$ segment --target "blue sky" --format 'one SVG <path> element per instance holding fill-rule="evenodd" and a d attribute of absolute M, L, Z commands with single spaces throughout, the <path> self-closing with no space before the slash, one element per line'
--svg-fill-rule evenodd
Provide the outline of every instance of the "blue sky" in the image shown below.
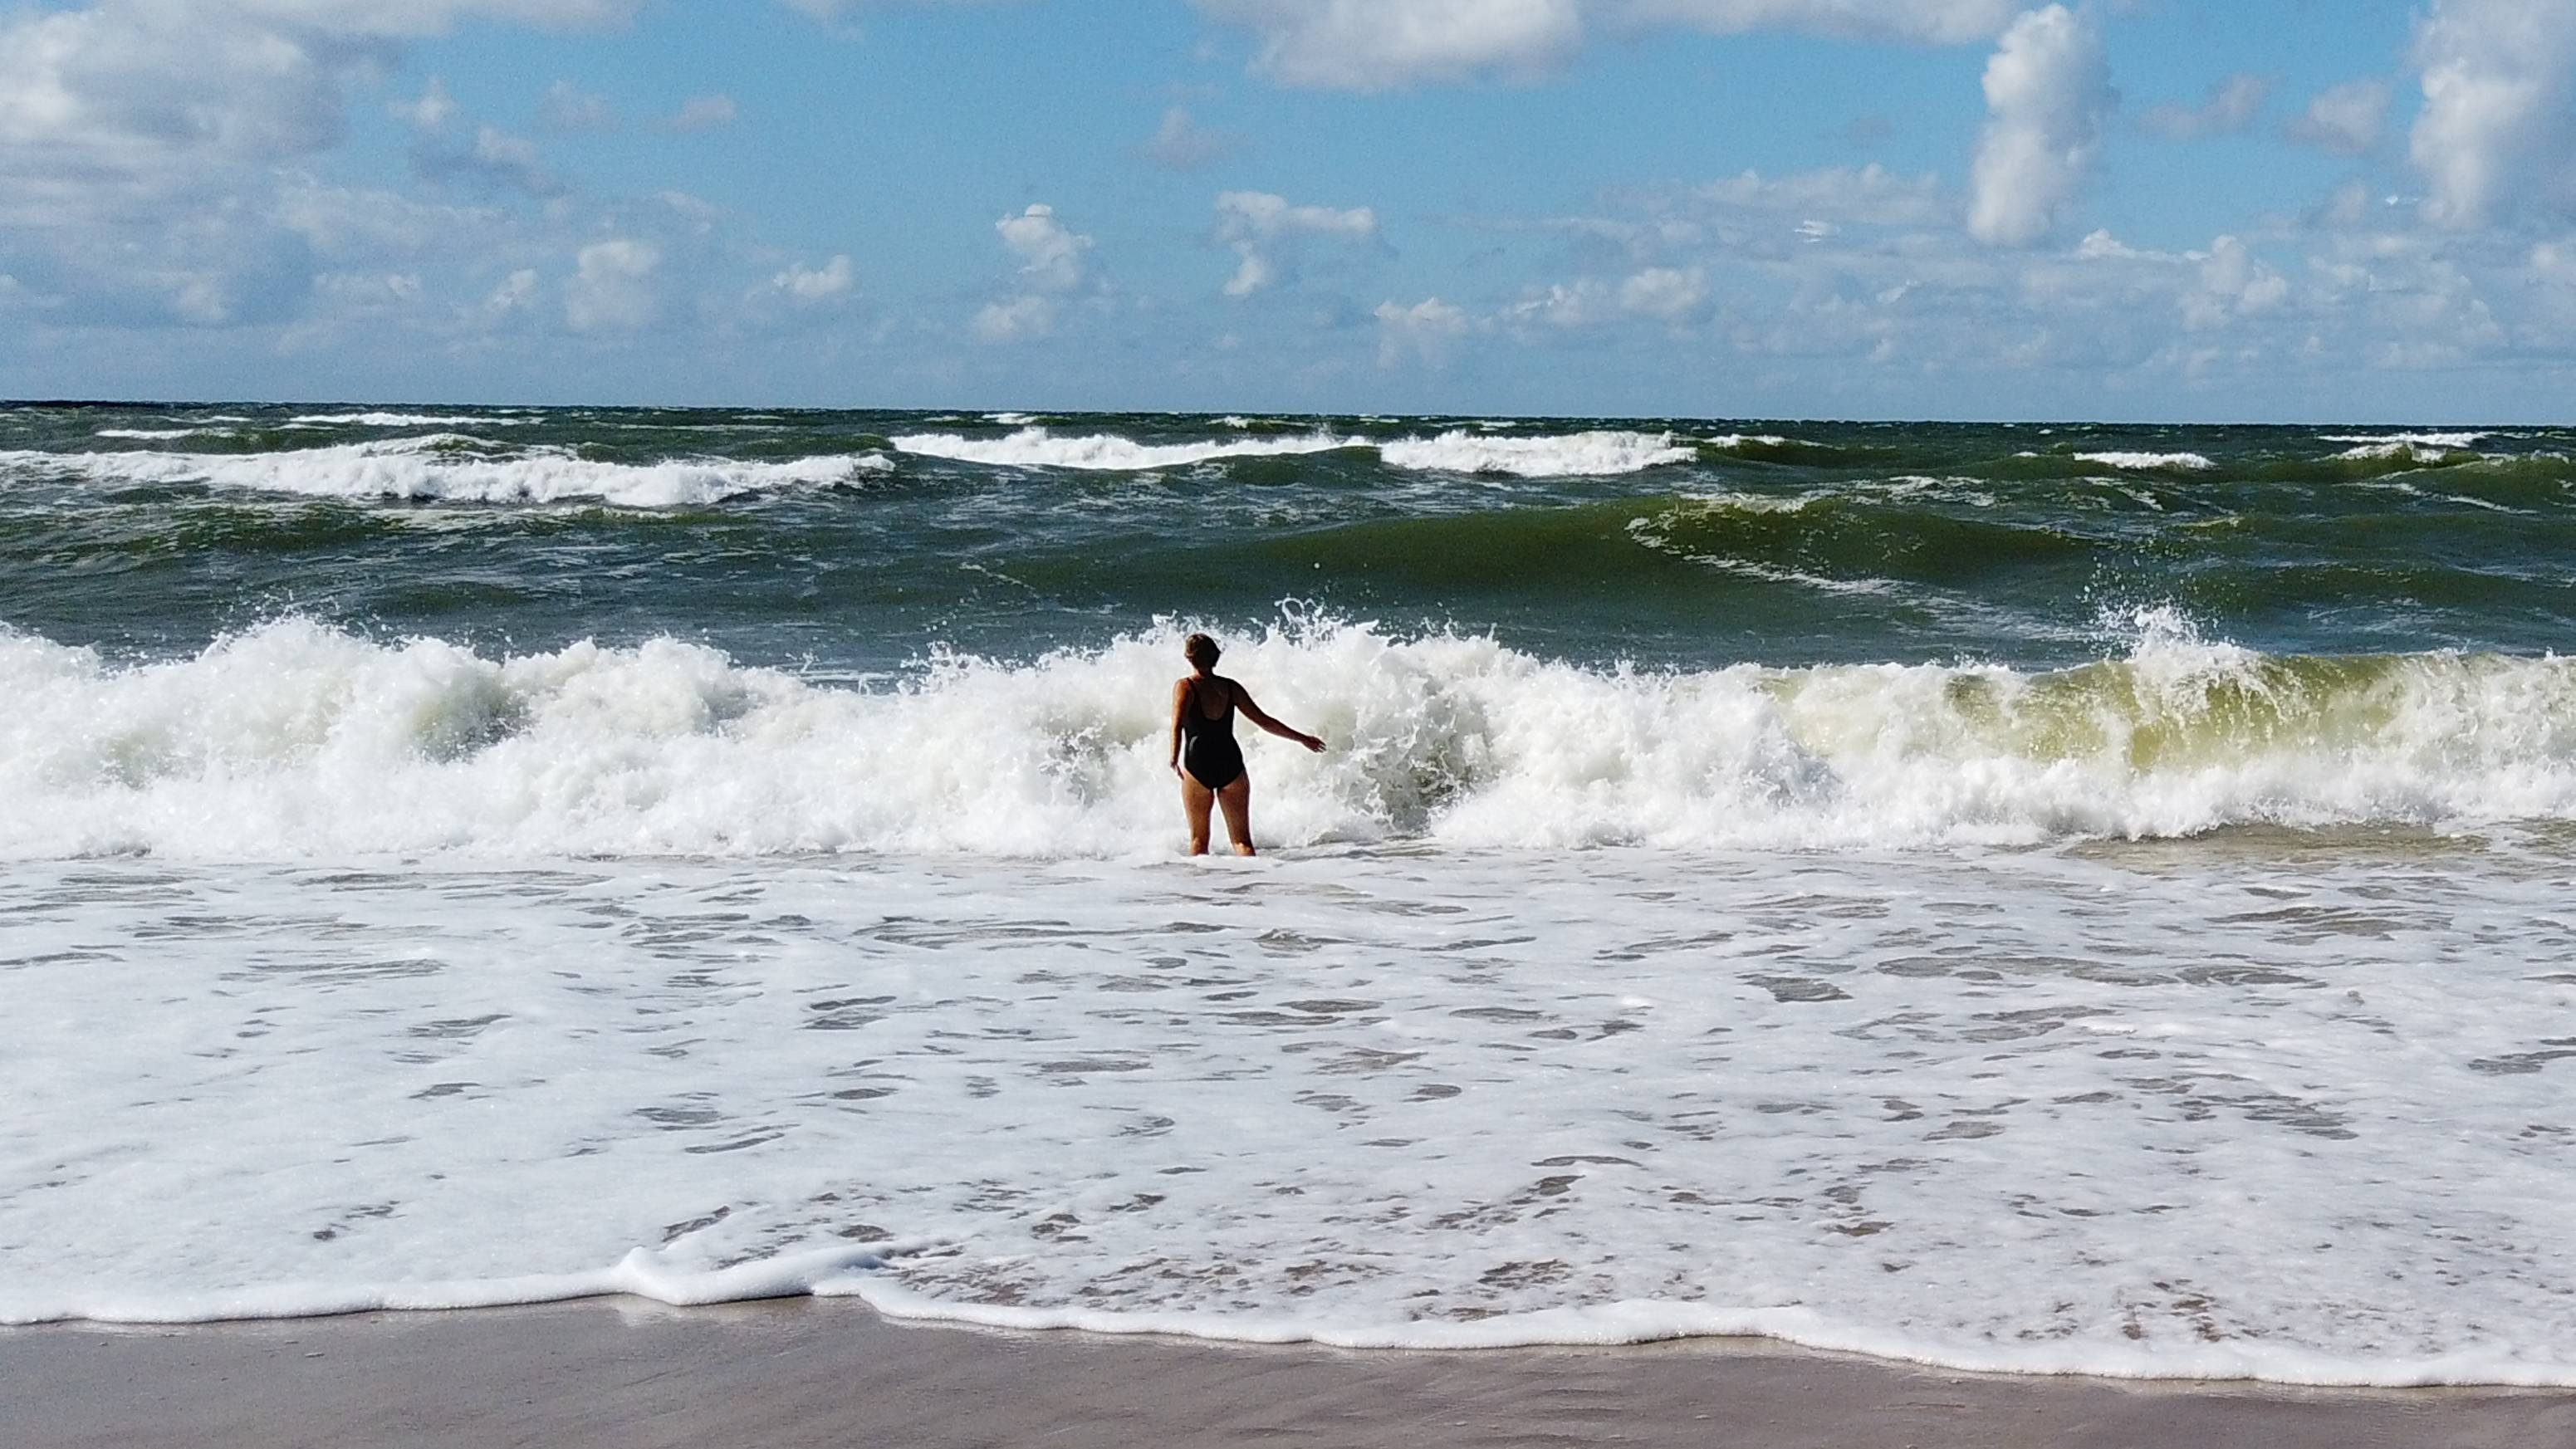
<path fill-rule="evenodd" d="M 63 396 L 2004 418 L 2566 420 L 2576 343 L 2576 0 L 2103 0 L 2084 6 L 1993 0 L 928 0 L 96 0 L 0 10 L 0 394 Z"/>

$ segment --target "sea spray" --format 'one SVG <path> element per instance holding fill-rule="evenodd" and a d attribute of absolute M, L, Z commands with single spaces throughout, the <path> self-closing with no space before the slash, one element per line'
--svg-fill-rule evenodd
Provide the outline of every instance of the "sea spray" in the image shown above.
<path fill-rule="evenodd" d="M 1252 749 L 1264 837 L 1281 845 L 1425 838 L 1457 846 L 1545 848 L 1615 844 L 1838 849 L 2183 835 L 2234 825 L 2452 827 L 2576 814 L 2576 670 L 2560 659 L 2443 654 L 2279 658 L 2202 640 L 2168 616 L 2153 615 L 2120 657 L 2038 674 L 1995 665 L 1890 665 L 1664 671 L 1574 667 L 1465 634 L 1401 634 L 1326 617 L 1235 643 L 1226 662 L 1275 711 L 1326 734 L 1326 756 Z M 865 687 L 817 683 L 673 639 L 495 658 L 431 638 L 386 643 L 290 617 L 227 638 L 193 658 L 129 666 L 23 634 L 0 640 L 0 682 L 18 706 L 0 726 L 0 850 L 14 857 L 139 850 L 188 858 L 268 858 L 436 850 L 523 856 L 924 851 L 1033 856 L 1114 856 L 1158 849 L 1171 836 L 1164 716 L 1178 627 L 1016 664 L 945 654 L 906 679 Z"/>

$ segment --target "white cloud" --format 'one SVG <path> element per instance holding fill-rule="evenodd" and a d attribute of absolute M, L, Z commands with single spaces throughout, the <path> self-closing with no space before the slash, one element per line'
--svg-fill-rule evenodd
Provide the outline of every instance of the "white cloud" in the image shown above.
<path fill-rule="evenodd" d="M 538 122 L 548 129 L 566 132 L 601 131 L 613 129 L 617 123 L 616 111 L 606 97 L 585 90 L 571 80 L 559 79 L 551 84 L 539 99 Z"/>
<path fill-rule="evenodd" d="M 2563 152 L 2568 130 L 2571 64 L 2576 62 L 2576 6 L 2561 0 L 2437 0 L 2418 33 L 2414 53 L 2424 99 L 2411 136 L 2410 155 L 2430 187 L 2423 207 L 2427 219 L 2445 228 L 2464 229 L 2482 224 L 2535 156 Z"/>
<path fill-rule="evenodd" d="M 733 123 L 738 117 L 738 106 L 731 96 L 720 92 L 688 98 L 668 123 L 671 129 L 683 131 L 701 130 Z"/>
<path fill-rule="evenodd" d="M 1614 285 L 1593 277 L 1530 291 L 1497 318 L 1507 324 L 1570 330 L 1605 325 L 1629 316 L 1678 325 L 1704 315 L 1710 291 L 1706 269 L 1697 265 L 1686 268 L 1645 267 Z M 1439 322 L 1439 318 L 1415 318 L 1407 314 L 1399 318 L 1407 325 Z M 1387 306 L 1377 311 L 1382 323 L 1391 320 Z M 1453 319 L 1463 331 L 1466 317 L 1460 312 Z M 1382 333 L 1382 343 L 1393 339 Z"/>
<path fill-rule="evenodd" d="M 1144 154 L 1158 164 L 1174 170 L 1191 170 L 1224 156 L 1234 149 L 1233 138 L 1200 126 L 1185 108 L 1174 106 L 1165 111 L 1155 133 L 1143 145 Z"/>
<path fill-rule="evenodd" d="M 457 108 L 442 79 L 434 75 L 428 79 L 420 96 L 409 102 L 395 102 L 388 106 L 390 113 L 424 132 L 441 132 L 457 112 Z"/>
<path fill-rule="evenodd" d="M 1620 305 L 1629 312 L 1670 322 L 1681 322 L 1702 310 L 1709 295 L 1708 279 L 1702 268 L 1681 269 L 1660 267 L 1643 269 L 1627 278 L 1619 289 Z"/>
<path fill-rule="evenodd" d="M 512 272 L 487 295 L 479 310 L 485 322 L 496 321 L 506 316 L 531 310 L 535 301 L 539 285 L 538 273 L 532 268 L 522 268 Z"/>
<path fill-rule="evenodd" d="M 1392 368 L 1410 355 L 1435 366 L 1445 360 L 1450 345 L 1470 330 L 1470 321 L 1464 310 L 1433 296 L 1408 307 L 1393 301 L 1382 302 L 1373 312 L 1380 326 L 1380 366 Z"/>
<path fill-rule="evenodd" d="M 1061 222 L 1051 205 L 1038 203 L 996 221 L 995 228 L 1007 250 L 1021 262 L 1016 273 L 1024 292 L 983 306 L 969 322 L 974 336 L 989 343 L 1009 343 L 1047 335 L 1055 329 L 1060 310 L 1055 295 L 1079 289 L 1087 279 L 1087 257 L 1094 244 L 1092 237 L 1072 231 Z"/>
<path fill-rule="evenodd" d="M 1215 201 L 1217 237 L 1237 251 L 1240 265 L 1223 290 L 1228 297 L 1245 297 L 1276 283 L 1283 274 L 1274 249 L 1296 247 L 1298 237 L 1307 237 L 1352 244 L 1371 244 L 1380 238 L 1374 211 L 1367 207 L 1340 209 L 1310 205 L 1292 205 L 1279 195 L 1249 191 L 1220 192 Z"/>
<path fill-rule="evenodd" d="M 1254 66 L 1285 84 L 1359 90 L 1389 89 L 1419 80 L 1457 79 L 1492 70 L 1533 74 L 1574 51 L 1583 33 L 1579 0 L 1195 0 L 1200 8 L 1217 19 L 1252 28 L 1261 39 Z"/>
<path fill-rule="evenodd" d="M 821 267 L 808 267 L 795 262 L 771 278 L 769 285 L 771 290 L 802 303 L 812 304 L 840 299 L 850 294 L 855 287 L 855 271 L 850 256 L 837 254 Z"/>
<path fill-rule="evenodd" d="M 479 124 L 469 145 L 449 145 L 426 136 L 412 152 L 416 172 L 429 180 L 457 180 L 518 190 L 539 198 L 560 194 L 565 187 L 543 163 L 542 155 L 534 142 L 508 134 L 489 124 Z"/>
<path fill-rule="evenodd" d="M 975 336 L 988 343 L 1009 343 L 1047 335 L 1055 327 L 1056 305 L 1051 298 L 1034 294 L 1023 295 L 983 306 L 973 317 L 971 326 Z"/>
<path fill-rule="evenodd" d="M 2290 284 L 2274 267 L 2255 256 L 2246 244 L 2234 236 L 2222 235 L 2197 259 L 2196 288 L 2183 299 L 2185 325 L 2197 331 L 2222 326 L 2237 317 L 2258 315 L 2279 308 L 2290 296 Z"/>
<path fill-rule="evenodd" d="M 1786 30 L 1851 38 L 1951 44 L 1978 41 L 1999 33 L 2012 14 L 2016 0 L 1192 0 L 1212 18 L 1252 30 L 1258 39 L 1254 68 L 1288 85 L 1379 91 L 1422 81 L 1455 80 L 1488 73 L 1525 78 L 1569 60 L 1593 29 L 1632 36 L 1670 27 L 1727 34 L 1759 30 Z"/>
<path fill-rule="evenodd" d="M 2158 134 L 2177 139 L 2236 134 L 2249 129 L 2268 97 L 2272 83 L 2259 75 L 2239 71 L 2214 84 L 2207 96 L 2198 107 L 2167 103 L 2151 107 L 2140 116 L 2141 123 Z"/>
<path fill-rule="evenodd" d="M 2363 78 L 2335 85 L 2313 97 L 2304 112 L 2284 129 L 2289 139 L 2339 155 L 2354 156 L 2367 153 L 2378 145 L 2391 99 L 2391 85 L 2381 78 Z"/>
<path fill-rule="evenodd" d="M 1990 114 L 1972 168 L 1968 228 L 1973 236 L 1992 245 L 2024 245 L 2045 235 L 2088 176 L 2097 153 L 2102 122 L 2116 102 L 2100 40 L 2088 19 L 2056 3 L 2020 16 L 2006 32 L 1984 71 L 1983 88 Z"/>
<path fill-rule="evenodd" d="M 1948 220 L 1954 213 L 1934 174 L 1907 179 L 1875 163 L 1861 168 L 1834 167 L 1769 179 L 1752 170 L 1698 188 L 1697 198 L 1727 208 L 1854 224 L 1892 226 L 1936 224 Z"/>
<path fill-rule="evenodd" d="M 1091 236 L 1072 232 L 1059 221 L 1051 204 L 1031 204 L 1021 213 L 1002 218 L 994 224 L 1006 247 L 1022 261 L 1018 273 L 1039 289 L 1065 291 L 1079 286 L 1084 279 L 1086 255 L 1094 245 Z"/>
<path fill-rule="evenodd" d="M 75 7 L 0 9 L 0 263 L 77 303 L 67 316 L 119 322 L 245 323 L 276 318 L 336 293 L 314 286 L 322 267 L 293 224 L 295 162 L 337 146 L 346 133 L 350 95 L 401 62 L 406 44 L 471 20 L 556 26 L 610 23 L 631 13 L 636 0 L 95 0 Z M 554 189 L 524 142 L 501 131 L 455 138 L 456 103 L 435 79 L 396 113 L 417 131 L 434 169 L 540 193 Z"/>
<path fill-rule="evenodd" d="M 1616 0 L 1602 8 L 1611 20 L 1633 30 L 1656 24 L 1674 24 L 1720 34 L 1776 29 L 1861 39 L 1943 44 L 1972 43 L 1992 38 L 2008 24 L 2020 0 Z"/>
<path fill-rule="evenodd" d="M 565 292 L 565 323 L 576 332 L 633 331 L 650 323 L 659 310 L 659 299 L 651 280 L 663 261 L 660 249 L 649 242 L 619 237 L 582 247 L 577 257 L 577 274 Z"/>

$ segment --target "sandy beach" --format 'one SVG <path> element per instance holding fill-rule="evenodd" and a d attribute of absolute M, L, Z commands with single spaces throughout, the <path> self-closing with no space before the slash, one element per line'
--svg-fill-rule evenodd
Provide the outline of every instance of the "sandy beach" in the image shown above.
<path fill-rule="evenodd" d="M 1217 1445 L 1284 1441 L 1377 1446 L 1711 1444 L 1766 1449 L 2227 1445 L 2285 1449 L 2576 1444 L 2576 1393 L 2496 1389 L 2321 1391 L 2251 1385 L 1978 1377 L 1724 1340 L 1630 1349 L 1417 1353 L 1250 1347 L 1064 1334 L 1009 1334 L 892 1324 L 857 1303 L 801 1300 L 679 1311 L 626 1298 L 542 1307 L 135 1330 L 79 1325 L 13 1330 L 0 1337 L 0 1442 L 22 1449 L 80 1446 L 605 1445 Z"/>

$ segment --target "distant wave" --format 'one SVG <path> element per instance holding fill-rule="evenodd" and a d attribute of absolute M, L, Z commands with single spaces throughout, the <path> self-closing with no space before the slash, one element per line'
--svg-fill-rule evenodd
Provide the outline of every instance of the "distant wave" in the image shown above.
<path fill-rule="evenodd" d="M 1431 438 L 1392 440 L 1377 445 L 1381 458 L 1391 466 L 1403 469 L 1531 477 L 1619 475 L 1692 459 L 1694 450 L 1677 444 L 1672 435 L 1602 430 L 1530 437 L 1494 436 L 1454 429 Z"/>
<path fill-rule="evenodd" d="M 2448 431 L 2444 432 L 2401 432 L 2378 434 L 2334 434 L 2320 435 L 2320 441 L 2351 444 L 2379 446 L 2404 444 L 2444 450 L 2469 449 L 2492 434 L 2486 431 Z"/>
<path fill-rule="evenodd" d="M 537 420 L 528 417 L 486 414 L 415 414 L 378 411 L 349 413 L 297 415 L 286 420 L 289 426 L 309 427 L 348 426 L 387 428 L 477 426 L 522 426 Z"/>
<path fill-rule="evenodd" d="M 1304 454 L 1367 446 L 1367 440 L 1316 434 L 1286 437 L 1246 438 L 1170 444 L 1148 444 L 1110 433 L 1058 438 L 1043 427 L 1026 427 L 1001 438 L 969 438 L 952 432 L 897 435 L 889 441 L 900 452 L 996 466 L 1043 467 L 1098 471 L 1140 471 L 1185 466 L 1226 458 Z"/>
<path fill-rule="evenodd" d="M 2230 825 L 2454 824 L 2576 816 L 2576 660 L 2440 653 L 2341 658 L 2277 657 L 2201 640 L 2172 615 L 2148 615 L 2127 657 L 2045 674 L 1991 666 L 1883 665 L 1632 674 L 1547 661 L 1477 637 L 1405 637 L 1339 624 L 1234 641 L 1229 654 L 1333 741 L 1327 756 L 1259 752 L 1266 826 L 1283 844 L 1424 837 L 1459 846 L 1540 848 L 1625 843 L 1727 847 L 1880 848 L 2094 836 L 2179 837 Z M 112 851 L 255 859 L 450 849 L 513 856 L 929 851 L 1031 856 L 1120 855 L 1156 848 L 1171 832 L 1161 754 L 1174 637 L 1163 632 L 1015 666 L 960 659 L 892 691 L 825 687 L 676 640 L 496 658 L 432 638 L 385 644 L 291 618 L 226 639 L 191 659 L 127 666 L 33 636 L 0 633 L 0 688 L 14 703 L 0 738 L 0 857 L 57 857 Z M 978 738 L 979 769 L 949 769 L 957 738 Z"/>
<path fill-rule="evenodd" d="M 535 503 L 590 499 L 632 507 L 684 507 L 787 486 L 846 483 L 862 473 L 888 470 L 891 463 L 877 455 L 819 456 L 776 463 L 710 460 L 625 464 L 582 459 L 566 449 L 500 450 L 494 445 L 453 433 L 292 451 L 235 454 L 148 452 L 64 453 L 0 452 L 0 464 L 123 484 L 197 484 L 324 497 Z"/>
<path fill-rule="evenodd" d="M 1457 429 L 1434 436 L 1379 440 L 1325 433 L 1239 437 L 1172 443 L 1145 443 L 1115 434 L 1058 436 L 1041 427 L 1026 427 L 1000 438 L 973 438 L 951 433 L 905 434 L 890 439 L 897 451 L 994 466 L 1041 467 L 1101 471 L 1138 471 L 1187 466 L 1225 459 L 1304 455 L 1350 449 L 1374 449 L 1388 466 L 1406 470 L 1541 477 L 1621 474 L 1689 459 L 1693 453 L 1666 434 L 1601 431 L 1534 437 L 1496 437 Z"/>
<path fill-rule="evenodd" d="M 2404 437 L 2362 442 L 2333 455 L 2339 461 L 2384 461 L 2438 463 L 2465 450 L 2464 445 L 2458 447 L 2434 440 L 2435 434 L 2419 437 Z"/>
<path fill-rule="evenodd" d="M 2075 454 L 2078 460 L 2126 471 L 2208 471 L 2216 466 L 2207 456 L 2193 452 L 2103 451 Z"/>

